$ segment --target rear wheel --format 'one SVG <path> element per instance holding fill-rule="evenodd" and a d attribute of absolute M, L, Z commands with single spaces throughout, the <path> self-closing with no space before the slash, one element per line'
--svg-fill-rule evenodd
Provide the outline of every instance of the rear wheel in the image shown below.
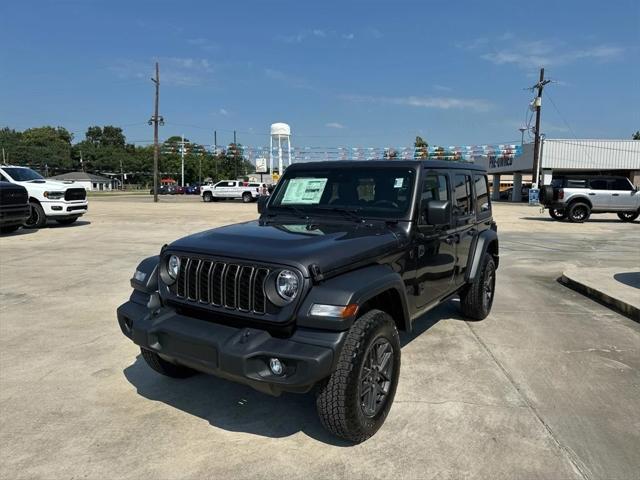
<path fill-rule="evenodd" d="M 549 208 L 548 211 L 551 218 L 558 221 L 566 219 L 567 217 L 565 210 L 561 209 Z"/>
<path fill-rule="evenodd" d="M 242 199 L 243 203 L 249 203 L 252 201 L 252 197 L 251 193 L 247 192 L 244 192 L 242 196 Z"/>
<path fill-rule="evenodd" d="M 75 223 L 78 218 L 79 217 L 74 217 L 72 218 L 67 218 L 59 219 L 55 219 L 57 223 L 58 223 L 61 225 L 69 225 Z"/>
<path fill-rule="evenodd" d="M 640 216 L 640 211 L 635 211 L 637 212 L 621 212 L 617 213 L 617 216 L 624 222 L 632 222 Z"/>
<path fill-rule="evenodd" d="M 30 215 L 25 222 L 24 225 L 27 228 L 40 228 L 45 226 L 47 220 L 43 209 L 41 205 L 34 201 L 29 203 L 30 209 Z"/>
<path fill-rule="evenodd" d="M 379 310 L 370 310 L 355 321 L 348 333 L 335 370 L 329 378 L 320 386 L 316 401 L 317 409 L 322 425 L 334 435 L 356 443 L 362 442 L 372 436 L 383 424 L 393 401 L 399 377 L 401 355 L 399 337 L 394 321 L 387 313 Z"/>
<path fill-rule="evenodd" d="M 477 320 L 482 320 L 488 316 L 491 310 L 495 291 L 496 275 L 495 262 L 491 254 L 485 253 L 481 263 L 482 267 L 471 284 L 466 287 L 460 294 L 461 309 L 464 316 Z"/>
<path fill-rule="evenodd" d="M 589 216 L 590 218 L 591 211 L 590 207 L 584 203 L 574 203 L 569 207 L 568 214 L 568 218 L 570 222 L 575 223 L 582 223 L 588 220 Z"/>
<path fill-rule="evenodd" d="M 165 360 L 156 353 L 147 349 L 141 348 L 141 353 L 146 363 L 154 370 L 162 375 L 174 378 L 186 378 L 196 374 L 197 372 L 190 368 L 174 364 Z"/>

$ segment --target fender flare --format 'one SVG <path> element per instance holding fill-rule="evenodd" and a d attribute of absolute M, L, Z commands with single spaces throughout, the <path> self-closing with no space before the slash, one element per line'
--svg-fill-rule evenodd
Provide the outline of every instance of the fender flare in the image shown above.
<path fill-rule="evenodd" d="M 158 289 L 158 277 L 159 255 L 148 257 L 139 263 L 133 276 L 130 281 L 131 287 L 134 289 L 149 295 L 157 291 Z"/>
<path fill-rule="evenodd" d="M 313 286 L 298 308 L 297 322 L 298 326 L 339 331 L 349 329 L 355 319 L 355 316 L 343 319 L 313 316 L 309 314 L 313 304 L 341 305 L 357 304 L 360 306 L 372 298 L 388 290 L 393 289 L 398 293 L 403 310 L 395 315 L 402 314 L 402 318 L 396 318 L 397 323 L 407 331 L 411 328 L 408 304 L 404 283 L 400 275 L 387 265 L 371 265 L 329 279 Z"/>
<path fill-rule="evenodd" d="M 495 241 L 495 250 L 496 268 L 498 267 L 499 261 L 499 257 L 498 253 L 499 243 L 497 233 L 492 229 L 486 229 L 476 236 L 472 249 L 473 249 L 473 255 L 468 258 L 467 272 L 465 280 L 467 282 L 472 282 L 476 277 L 480 268 L 481 260 L 491 244 Z"/>

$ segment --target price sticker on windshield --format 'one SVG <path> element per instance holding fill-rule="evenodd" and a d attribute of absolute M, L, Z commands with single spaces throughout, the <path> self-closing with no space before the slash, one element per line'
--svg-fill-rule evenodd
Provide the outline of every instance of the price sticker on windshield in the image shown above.
<path fill-rule="evenodd" d="M 395 178 L 394 187 L 394 188 L 398 189 L 403 187 L 404 183 L 404 177 L 398 177 L 400 178 Z"/>
<path fill-rule="evenodd" d="M 283 204 L 319 204 L 327 182 L 327 178 L 293 178 L 288 182 L 284 196 L 281 203 Z"/>

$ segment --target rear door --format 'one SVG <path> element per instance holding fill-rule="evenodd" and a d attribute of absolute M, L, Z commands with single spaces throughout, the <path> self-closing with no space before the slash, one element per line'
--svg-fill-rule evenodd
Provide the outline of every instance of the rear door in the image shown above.
<path fill-rule="evenodd" d="M 633 186 L 629 180 L 625 178 L 615 178 L 610 180 L 609 188 L 611 193 L 610 208 L 613 210 L 633 210 L 637 208 L 640 203 L 638 199 L 638 193 L 634 190 Z"/>
<path fill-rule="evenodd" d="M 464 283 L 464 279 L 466 272 L 470 248 L 476 232 L 475 224 L 476 218 L 474 206 L 472 183 L 472 177 L 470 172 L 461 171 L 460 173 L 454 170 L 451 174 L 452 178 L 453 192 L 453 222 L 454 228 L 453 233 L 456 249 L 455 284 L 460 285 Z"/>

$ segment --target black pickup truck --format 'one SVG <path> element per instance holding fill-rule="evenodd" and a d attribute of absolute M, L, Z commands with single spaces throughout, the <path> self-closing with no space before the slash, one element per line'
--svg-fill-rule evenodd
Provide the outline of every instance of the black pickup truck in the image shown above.
<path fill-rule="evenodd" d="M 6 181 L 0 181 L 0 233 L 9 233 L 19 229 L 30 215 L 27 190 L 23 187 Z"/>
<path fill-rule="evenodd" d="M 133 275 L 131 299 L 118 308 L 117 315 L 122 332 L 139 346 L 148 365 L 161 374 L 180 378 L 202 371 L 248 385 L 267 393 L 306 392 L 316 387 L 318 412 L 322 423 L 331 433 L 357 443 L 371 437 L 383 423 L 392 404 L 400 373 L 401 347 L 398 331 L 411 332 L 416 319 L 435 306 L 459 295 L 462 314 L 477 321 L 490 314 L 499 259 L 497 228 L 493 220 L 486 172 L 473 164 L 438 161 L 300 162 L 289 167 L 270 196 L 258 199 L 258 220 L 212 229 L 183 238 L 161 248 L 160 254 L 141 261 Z"/>

